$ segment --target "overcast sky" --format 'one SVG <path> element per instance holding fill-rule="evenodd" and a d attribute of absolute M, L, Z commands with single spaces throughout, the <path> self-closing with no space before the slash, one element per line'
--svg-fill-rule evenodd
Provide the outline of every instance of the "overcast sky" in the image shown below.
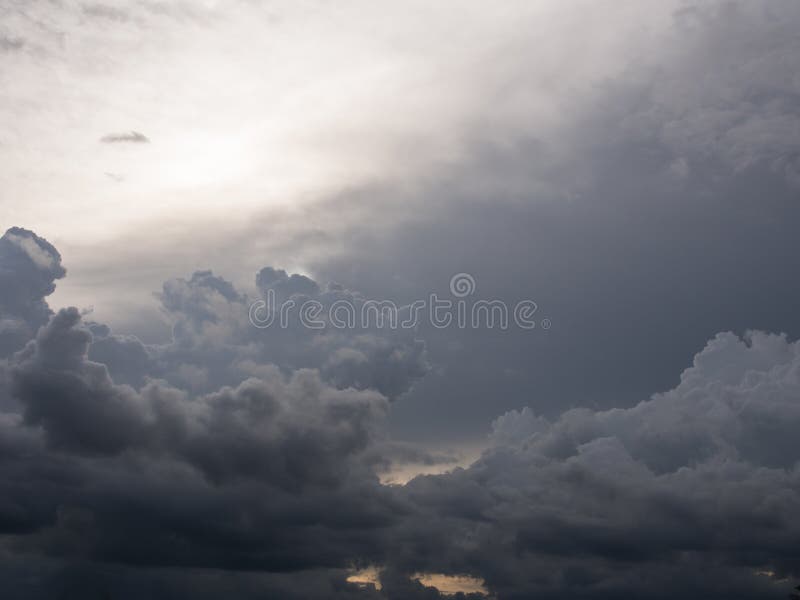
<path fill-rule="evenodd" d="M 0 0 L 0 416 L 0 584 L 15 598 L 438 598 L 459 590 L 473 598 L 785 598 L 800 581 L 800 445 L 800 282 L 800 5 L 793 0 L 351 1 L 260 2 L 241 0 L 107 2 Z M 332 327 L 332 308 L 343 303 L 360 311 L 373 301 L 395 303 L 402 318 L 433 294 L 450 302 L 499 302 L 510 309 L 510 327 L 436 325 L 425 310 L 415 327 Z M 253 322 L 253 307 L 274 307 L 314 303 L 327 321 L 318 331 L 299 315 L 265 328 Z M 535 303 L 531 329 L 512 317 L 519 302 Z"/>

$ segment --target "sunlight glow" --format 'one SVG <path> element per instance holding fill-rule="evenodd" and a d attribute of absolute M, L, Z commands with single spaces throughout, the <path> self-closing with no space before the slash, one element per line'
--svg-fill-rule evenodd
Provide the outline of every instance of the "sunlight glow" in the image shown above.
<path fill-rule="evenodd" d="M 377 590 L 381 590 L 382 588 L 380 581 L 380 569 L 374 566 L 363 569 L 354 571 L 352 575 L 348 576 L 346 580 L 347 582 L 356 584 L 364 588 L 372 585 Z"/>
<path fill-rule="evenodd" d="M 484 580 L 466 575 L 449 575 L 433 573 L 418 573 L 412 576 L 412 579 L 419 581 L 422 585 L 429 587 L 434 587 L 441 593 L 445 595 L 453 595 L 459 593 L 476 593 L 489 595 Z"/>
<path fill-rule="evenodd" d="M 168 187 L 196 187 L 215 184 L 221 184 L 235 179 L 246 171 L 251 162 L 247 149 L 247 141 L 241 137 L 221 135 L 205 132 L 193 132 L 173 140 L 165 140 L 166 148 L 161 154 L 164 160 L 160 161 L 158 177 Z"/>

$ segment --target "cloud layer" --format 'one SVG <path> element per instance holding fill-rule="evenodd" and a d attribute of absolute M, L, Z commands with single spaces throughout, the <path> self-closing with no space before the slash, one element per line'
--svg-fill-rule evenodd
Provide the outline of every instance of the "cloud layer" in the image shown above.
<path fill-rule="evenodd" d="M 257 4 L 246 2 L 102 4 L 72 1 L 5 3 L 0 10 L 0 135 L 5 220 L 45 232 L 69 261 L 69 279 L 56 246 L 28 229 L 12 227 L 0 239 L 0 582 L 7 598 L 232 598 L 435 599 L 443 595 L 423 582 L 466 580 L 497 599 L 561 598 L 784 598 L 800 578 L 800 367 L 799 202 L 800 5 L 793 0 L 511 2 L 496 11 L 479 2 Z M 478 283 L 472 299 L 535 300 L 554 327 L 530 332 L 444 329 L 306 328 L 294 314 L 285 325 L 260 329 L 249 318 L 255 301 L 316 302 L 322 309 L 388 298 L 404 304 L 445 288 L 454 272 L 469 272 Z M 442 469 L 460 462 L 447 445 L 457 439 L 475 444 L 490 429 L 475 463 L 394 486 L 380 483 L 419 464 Z M 378 576 L 380 587 L 347 580 L 355 571 Z"/>
<path fill-rule="evenodd" d="M 794 440 L 800 421 L 800 346 L 780 336 L 754 332 L 741 339 L 729 333 L 718 335 L 698 354 L 676 388 L 630 408 L 601 411 L 574 409 L 551 422 L 526 409 L 510 412 L 494 421 L 491 448 L 472 467 L 452 474 L 414 479 L 403 491 L 425 510 L 425 521 L 447 524 L 434 533 L 420 525 L 413 552 L 403 557 L 411 566 L 458 573 L 477 563 L 491 588 L 504 598 L 556 597 L 779 597 L 786 586 L 780 580 L 797 576 L 800 565 L 796 544 L 800 534 L 794 515 L 800 503 L 800 455 Z"/>
<path fill-rule="evenodd" d="M 795 440 L 800 421 L 800 343 L 757 331 L 741 338 L 726 332 L 709 341 L 675 388 L 624 410 L 573 409 L 550 421 L 526 409 L 508 412 L 494 421 L 489 447 L 473 465 L 441 475 L 421 475 L 404 486 L 381 486 L 377 474 L 399 453 L 387 443 L 382 427 L 395 386 L 382 383 L 408 380 L 405 361 L 384 361 L 381 345 L 403 340 L 355 341 L 362 360 L 376 360 L 368 372 L 397 371 L 393 377 L 364 380 L 319 360 L 348 347 L 346 338 L 324 341 L 322 352 L 295 330 L 288 330 L 289 350 L 269 352 L 244 329 L 249 306 L 230 284 L 206 271 L 165 283 L 161 301 L 175 324 L 172 344 L 147 347 L 133 338 L 117 337 L 99 323 L 86 323 L 74 307 L 51 314 L 44 301 L 54 277 L 64 275 L 54 248 L 32 233 L 12 228 L 2 239 L 4 271 L 48 321 L 2 365 L 6 409 L 0 416 L 0 540 L 11 597 L 32 598 L 74 593 L 134 597 L 146 585 L 153 597 L 282 594 L 290 598 L 436 598 L 439 592 L 411 578 L 422 572 L 480 578 L 497 598 L 703 597 L 780 598 L 799 573 L 797 508 L 800 504 L 800 455 Z M 310 279 L 266 268 L 257 280 L 285 295 L 341 296 L 339 285 L 324 292 Z M 380 570 L 381 589 L 347 582 L 348 569 L 371 564 Z M 29 315 L 9 300 L 3 309 Z M 212 581 L 199 592 L 197 581 Z"/>

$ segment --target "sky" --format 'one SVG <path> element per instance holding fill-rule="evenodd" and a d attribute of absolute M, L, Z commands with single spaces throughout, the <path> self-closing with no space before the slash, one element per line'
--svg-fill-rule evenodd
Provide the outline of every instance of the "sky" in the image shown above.
<path fill-rule="evenodd" d="M 800 425 L 800 235 L 800 6 L 794 0 L 442 1 L 0 1 L 0 453 L 0 581 L 11 598 L 385 598 L 785 598 L 800 581 L 800 456 L 795 438 Z"/>

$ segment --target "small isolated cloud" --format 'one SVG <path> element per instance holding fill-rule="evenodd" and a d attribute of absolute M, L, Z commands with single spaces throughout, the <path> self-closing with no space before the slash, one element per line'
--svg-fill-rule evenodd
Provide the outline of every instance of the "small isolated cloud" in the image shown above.
<path fill-rule="evenodd" d="M 125 142 L 136 143 L 148 143 L 151 141 L 145 135 L 140 132 L 134 131 L 133 130 L 129 132 L 109 133 L 99 139 L 104 143 L 121 143 Z"/>
<path fill-rule="evenodd" d="M 104 172 L 105 175 L 112 180 L 119 183 L 120 182 L 124 181 L 125 177 L 123 174 L 111 172 Z"/>

